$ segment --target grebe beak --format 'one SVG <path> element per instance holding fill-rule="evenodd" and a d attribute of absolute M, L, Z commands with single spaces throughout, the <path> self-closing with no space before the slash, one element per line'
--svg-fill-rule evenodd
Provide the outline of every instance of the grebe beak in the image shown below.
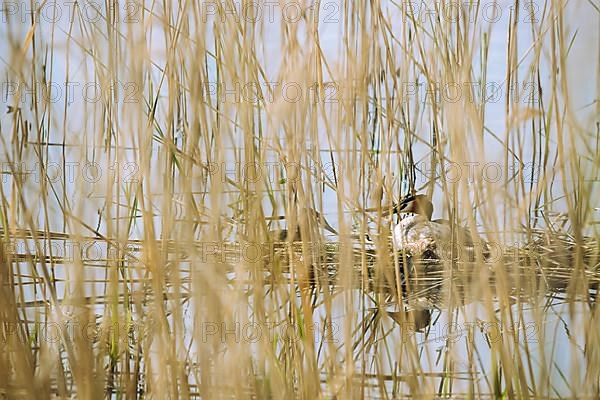
<path fill-rule="evenodd" d="M 382 216 L 386 217 L 394 213 L 396 213 L 397 204 L 395 203 L 391 203 L 393 204 L 381 205 L 381 207 L 372 207 L 363 209 L 364 212 L 369 213 L 376 213 L 381 209 Z"/>
<path fill-rule="evenodd" d="M 327 220 L 323 217 L 322 219 L 323 223 L 323 228 L 329 232 L 335 235 L 339 235 L 338 234 L 337 230 L 330 225 Z"/>
<path fill-rule="evenodd" d="M 321 224 L 322 222 L 322 227 L 327 231 L 335 235 L 339 235 L 336 229 L 331 226 L 323 215 L 315 210 L 311 210 L 311 211 L 314 215 L 317 221 L 317 223 Z"/>

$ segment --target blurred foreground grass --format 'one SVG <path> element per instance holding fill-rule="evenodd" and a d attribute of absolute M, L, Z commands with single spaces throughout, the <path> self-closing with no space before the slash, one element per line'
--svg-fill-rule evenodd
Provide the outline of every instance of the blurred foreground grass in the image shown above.
<path fill-rule="evenodd" d="M 1 52 L 4 114 L 0 118 L 2 181 L 0 188 L 0 396 L 8 398 L 293 398 L 390 398 L 395 397 L 510 398 L 598 397 L 600 393 L 600 324 L 595 307 L 600 270 L 598 235 L 600 75 L 598 6 L 592 2 L 495 3 L 297 2 L 162 2 L 77 3 L 3 2 Z M 446 262 L 410 275 L 401 254 L 393 254 L 388 240 L 393 220 L 382 215 L 398 197 L 413 190 L 433 196 L 436 214 L 480 233 L 495 251 L 489 262 Z M 325 230 L 325 219 L 335 227 L 335 235 Z"/>

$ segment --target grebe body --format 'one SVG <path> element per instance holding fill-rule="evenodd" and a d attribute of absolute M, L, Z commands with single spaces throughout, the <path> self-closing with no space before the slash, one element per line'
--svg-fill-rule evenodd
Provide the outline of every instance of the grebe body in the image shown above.
<path fill-rule="evenodd" d="M 397 213 L 409 213 L 413 214 L 402 218 L 393 230 L 393 243 L 396 250 L 406 251 L 412 256 L 427 259 L 446 259 L 459 257 L 471 261 L 476 260 L 475 242 L 470 231 L 463 227 L 454 226 L 454 231 L 450 221 L 441 219 L 431 220 L 433 212 L 433 205 L 425 195 L 411 195 L 404 198 L 399 204 L 395 206 L 393 211 Z M 482 252 L 484 259 L 488 252 L 487 246 L 484 242 Z"/>

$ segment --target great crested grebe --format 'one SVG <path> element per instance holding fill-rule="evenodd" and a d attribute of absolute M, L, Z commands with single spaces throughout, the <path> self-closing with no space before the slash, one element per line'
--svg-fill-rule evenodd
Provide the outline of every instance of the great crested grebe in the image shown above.
<path fill-rule="evenodd" d="M 322 227 L 326 231 L 335 235 L 339 234 L 328 222 L 322 214 L 311 208 L 307 208 L 306 211 L 307 211 L 306 215 L 308 219 L 304 222 L 310 226 L 316 222 L 317 231 Z M 285 228 L 283 229 L 269 230 L 267 233 L 272 240 L 276 242 L 283 242 L 287 241 L 290 235 L 290 231 Z M 291 237 L 291 241 L 294 242 L 302 241 L 301 229 L 299 224 L 298 224 L 294 233 Z"/>
<path fill-rule="evenodd" d="M 402 199 L 400 203 L 393 206 L 392 213 L 412 213 L 413 215 L 402 218 L 394 228 L 392 237 L 394 245 L 397 250 L 407 251 L 411 256 L 426 259 L 448 259 L 452 257 L 457 257 L 472 261 L 476 259 L 476 244 L 473 236 L 467 228 L 455 226 L 453 231 L 450 221 L 441 219 L 431 220 L 433 212 L 433 205 L 426 195 L 409 195 Z M 487 258 L 489 251 L 485 242 L 481 241 L 483 259 Z"/>

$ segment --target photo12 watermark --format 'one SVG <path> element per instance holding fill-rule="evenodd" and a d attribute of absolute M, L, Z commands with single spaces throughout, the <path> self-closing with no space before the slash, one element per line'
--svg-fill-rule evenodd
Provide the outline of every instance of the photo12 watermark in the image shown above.
<path fill-rule="evenodd" d="M 115 99 L 125 104 L 141 103 L 141 87 L 135 82 L 123 82 L 103 84 L 97 82 L 69 81 L 65 82 L 51 81 L 24 82 L 13 80 L 0 81 L 0 90 L 4 102 L 14 108 L 37 104 L 64 105 L 70 106 L 76 103 L 97 104 L 103 101 Z"/>
<path fill-rule="evenodd" d="M 283 322 L 273 322 L 205 321 L 194 323 L 194 332 L 200 344 L 243 345 L 250 345 L 261 342 L 271 344 L 300 343 L 308 336 L 306 331 L 310 330 L 315 344 L 324 343 L 340 344 L 342 340 L 340 324 L 334 321 L 327 324 L 314 323 L 310 326 L 300 327 L 297 323 Z M 57 344 L 62 342 L 65 336 L 71 340 L 77 339 L 86 341 L 93 345 L 103 338 L 109 340 L 138 338 L 149 334 L 158 327 L 150 318 L 143 323 L 132 321 L 121 321 L 117 324 L 85 320 L 75 316 L 64 315 L 64 321 L 33 322 L 29 324 L 32 332 L 35 332 L 35 339 L 46 344 Z M 529 343 L 538 343 L 539 327 L 534 323 L 525 323 L 514 330 L 496 321 L 480 321 L 474 322 L 452 323 L 435 323 L 427 328 L 427 340 L 432 343 L 458 343 L 479 332 L 490 343 L 501 343 L 505 337 L 516 336 Z M 424 333 L 415 331 L 415 326 L 409 322 L 398 324 L 394 322 L 394 329 L 398 329 L 401 341 L 407 342 Z M 10 340 L 13 335 L 18 335 L 21 326 L 17 324 L 5 323 L 0 335 L 0 343 Z"/>
<path fill-rule="evenodd" d="M 314 1 L 304 2 L 297 1 L 253 0 L 209 0 L 200 2 L 193 11 L 198 13 L 198 21 L 204 24 L 232 21 L 241 24 L 295 24 L 308 23 L 320 26 L 342 23 L 344 2 L 337 0 Z M 96 23 L 109 21 L 120 24 L 139 24 L 143 19 L 143 13 L 149 14 L 152 10 L 152 3 L 134 0 L 104 2 L 96 0 L 74 1 L 28 1 L 5 0 L 0 9 L 0 23 L 16 23 L 27 24 L 31 22 L 49 24 L 55 24 L 76 19 L 85 23 Z M 474 24 L 479 21 L 491 24 L 507 22 L 510 15 L 519 15 L 519 22 L 527 24 L 538 23 L 542 10 L 538 2 L 530 1 L 515 4 L 511 3 L 504 4 L 489 0 L 481 2 L 453 1 L 419 1 L 407 0 L 390 4 L 389 11 L 412 21 L 423 23 L 431 22 L 466 23 Z"/>
<path fill-rule="evenodd" d="M 372 96 L 373 84 L 361 79 L 315 82 L 287 80 L 274 80 L 247 81 L 231 80 L 224 77 L 220 80 L 210 80 L 202 81 L 199 86 L 202 98 L 209 98 L 216 103 L 238 106 L 243 105 L 272 105 L 280 103 L 297 104 L 349 105 L 362 103 Z M 65 82 L 53 81 L 43 81 L 25 82 L 14 79 L 0 80 L 0 93 L 2 93 L 2 102 L 13 109 L 29 106 L 33 104 L 67 106 L 86 104 L 97 105 L 107 101 L 115 101 L 121 104 L 134 104 L 145 105 L 144 93 L 145 89 L 141 83 L 124 81 L 104 83 L 93 81 L 73 80 Z M 405 81 L 397 83 L 397 91 L 377 95 L 380 102 L 399 102 L 406 105 L 417 103 L 426 105 L 446 103 L 491 104 L 503 102 L 506 98 L 510 98 L 512 102 L 525 105 L 536 105 L 540 100 L 539 86 L 533 81 L 513 82 L 507 87 L 503 82 L 490 81 L 484 84 L 475 81 L 463 82 L 432 82 Z"/>

